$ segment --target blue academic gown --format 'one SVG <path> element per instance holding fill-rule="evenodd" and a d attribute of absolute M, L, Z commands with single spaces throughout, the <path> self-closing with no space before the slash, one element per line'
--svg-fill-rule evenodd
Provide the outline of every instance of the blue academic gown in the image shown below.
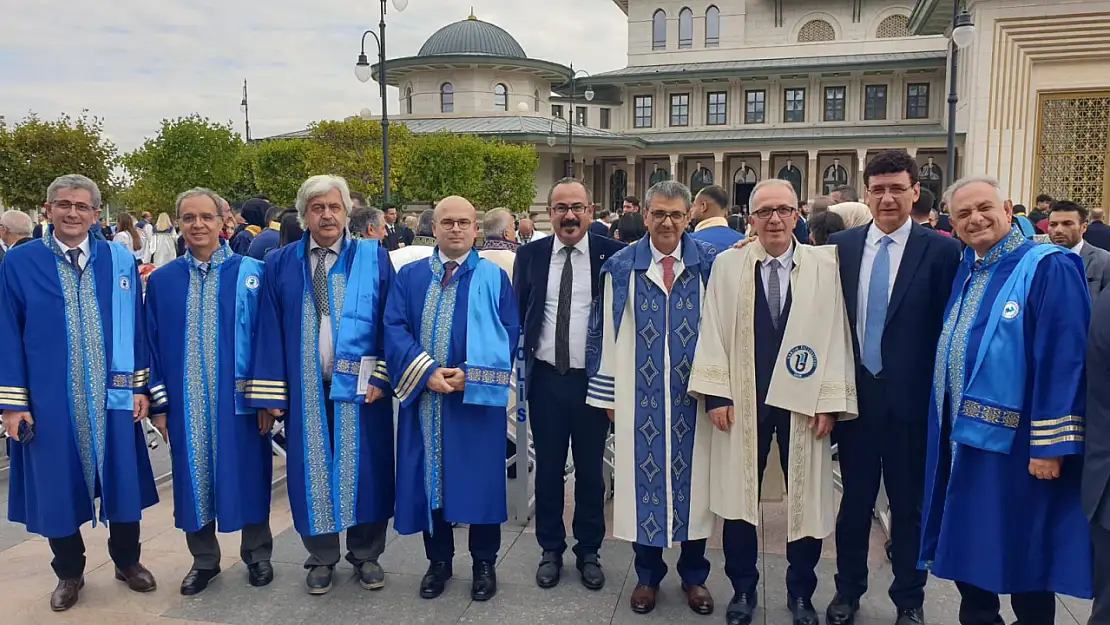
<path fill-rule="evenodd" d="M 491 407 L 465 404 L 463 392 L 439 396 L 438 411 L 432 409 L 433 392 L 426 390 L 427 380 L 437 367 L 459 368 L 467 358 L 468 296 L 474 269 L 479 262 L 489 263 L 472 250 L 445 288 L 440 286 L 442 264 L 437 247 L 430 258 L 403 266 L 393 284 L 386 311 L 386 358 L 400 404 L 397 429 L 397 503 L 394 527 L 401 535 L 430 530 L 431 508 L 425 479 L 428 471 L 435 472 L 442 485 L 440 506 L 448 523 L 501 524 L 507 520 L 505 465 L 506 407 Z M 498 316 L 509 337 L 508 362 L 513 362 L 519 330 L 518 306 L 508 276 L 503 271 Z M 439 457 L 426 451 L 425 442 L 434 427 L 441 444 Z"/>
<path fill-rule="evenodd" d="M 726 250 L 730 248 L 736 243 L 744 239 L 744 234 L 737 231 L 727 226 L 711 226 L 700 230 L 696 230 L 689 235 L 697 240 L 710 244 L 718 252 Z"/>
<path fill-rule="evenodd" d="M 310 232 L 299 242 L 272 251 L 266 259 L 258 317 L 258 329 L 252 378 L 247 387 L 247 400 L 251 407 L 285 409 L 288 488 L 295 529 L 303 536 L 337 533 L 353 525 L 386 521 L 393 515 L 394 483 L 393 409 L 382 359 L 368 383 L 385 390 L 385 397 L 369 405 L 357 404 L 357 431 L 327 427 L 324 390 L 318 355 L 318 327 L 308 251 Z M 339 328 L 339 319 L 354 258 L 355 241 L 345 240 L 343 252 L 329 273 L 333 343 Z M 380 321 L 394 274 L 387 251 L 372 241 L 358 241 L 358 245 L 375 245 L 378 252 L 378 306 L 372 317 L 377 334 L 375 357 L 381 359 L 382 325 Z M 347 465 L 334 455 L 332 443 L 339 449 L 355 450 L 353 465 Z M 334 402 L 335 423 L 342 422 L 341 402 Z M 351 517 L 342 520 L 332 511 L 352 508 Z"/>
<path fill-rule="evenodd" d="M 930 417 L 920 565 L 941 578 L 965 582 L 999 594 L 1048 591 L 1079 597 L 1091 597 L 1091 550 L 1088 526 L 1080 504 L 1086 335 L 1090 308 L 1081 260 L 1070 252 L 1052 253 L 1039 261 L 1024 302 L 1015 302 L 1000 293 L 1005 281 L 1035 245 L 1015 229 L 984 258 L 982 269 L 975 269 L 975 252 L 969 248 L 955 278 L 938 352 Z M 1025 377 L 997 364 L 995 396 L 1012 391 L 1022 406 L 1020 410 L 987 411 L 978 401 L 971 407 L 965 394 L 990 318 L 1015 319 L 1020 313 L 1024 340 Z M 1041 481 L 1028 473 L 1029 459 L 1063 457 L 1061 478 Z M 974 444 L 952 443 L 953 405 L 962 406 L 957 418 L 985 435 Z M 1013 440 L 1007 450 L 998 440 Z"/>
<path fill-rule="evenodd" d="M 248 324 L 249 315 L 237 309 L 237 291 L 258 301 L 262 263 L 233 254 L 225 243 L 212 257 L 210 274 L 203 282 L 192 255 L 177 258 L 150 275 L 146 295 L 147 333 L 150 346 L 152 413 L 166 413 L 174 475 L 174 508 L 176 528 L 195 533 L 214 520 L 222 532 L 240 531 L 245 525 L 263 524 L 269 519 L 272 484 L 272 454 L 269 435 L 259 433 L 256 409 L 248 409 L 236 382 L 241 375 L 250 373 L 236 362 L 245 358 L 248 366 L 253 355 L 254 325 L 237 330 L 237 322 Z"/>
<path fill-rule="evenodd" d="M 142 510 L 159 501 L 141 425 L 134 423 L 132 408 L 107 410 L 106 395 L 115 380 L 133 388 L 132 393 L 146 393 L 149 374 L 143 324 L 141 285 L 134 265 L 128 275 L 116 280 L 109 242 L 89 239 L 91 254 L 81 278 L 54 246 L 49 231 L 40 241 L 10 249 L 0 269 L 0 343 L 6 347 L 0 362 L 0 410 L 29 411 L 34 420 L 35 438 L 29 444 L 12 443 L 8 516 L 11 521 L 25 524 L 29 531 L 51 539 L 73 536 L 84 523 L 94 519 L 94 495 L 101 500 L 96 519 L 102 522 L 139 522 Z M 113 285 L 127 286 L 120 294 L 134 315 L 134 371 L 127 375 L 112 375 L 114 326 Z"/>

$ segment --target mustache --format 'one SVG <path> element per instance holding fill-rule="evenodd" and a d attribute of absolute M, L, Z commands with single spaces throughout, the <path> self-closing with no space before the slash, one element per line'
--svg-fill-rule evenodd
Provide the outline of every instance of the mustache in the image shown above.
<path fill-rule="evenodd" d="M 567 228 L 576 227 L 580 227 L 582 224 L 581 219 L 577 218 L 565 218 L 560 222 L 560 227 Z"/>
<path fill-rule="evenodd" d="M 330 226 L 337 226 L 339 225 L 337 221 L 330 219 L 323 219 L 319 222 L 318 226 L 322 228 Z"/>

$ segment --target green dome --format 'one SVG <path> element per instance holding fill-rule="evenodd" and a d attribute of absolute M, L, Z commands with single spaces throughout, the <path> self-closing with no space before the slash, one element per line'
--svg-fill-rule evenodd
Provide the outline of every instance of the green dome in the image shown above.
<path fill-rule="evenodd" d="M 518 42 L 505 30 L 493 24 L 481 21 L 472 15 L 468 19 L 459 21 L 443 27 L 428 38 L 421 48 L 417 56 L 478 55 L 514 58 L 528 58 Z"/>

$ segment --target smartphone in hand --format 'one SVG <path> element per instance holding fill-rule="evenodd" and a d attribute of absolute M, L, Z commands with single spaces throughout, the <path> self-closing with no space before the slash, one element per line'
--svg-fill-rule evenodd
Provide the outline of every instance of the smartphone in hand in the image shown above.
<path fill-rule="evenodd" d="M 18 427 L 18 442 L 24 445 L 28 445 L 34 438 L 35 433 L 34 426 L 26 421 L 21 421 Z"/>

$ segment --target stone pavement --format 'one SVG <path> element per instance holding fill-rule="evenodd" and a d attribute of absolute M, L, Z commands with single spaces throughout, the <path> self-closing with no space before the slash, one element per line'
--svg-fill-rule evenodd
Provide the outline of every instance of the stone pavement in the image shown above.
<path fill-rule="evenodd" d="M 238 536 L 221 534 L 224 572 L 198 597 L 181 597 L 177 587 L 192 563 L 182 534 L 173 527 L 171 490 L 168 483 L 161 488 L 161 504 L 147 511 L 142 523 L 143 563 L 153 572 L 161 587 L 155 592 L 141 596 L 115 580 L 106 549 L 107 530 L 84 528 L 88 560 L 85 586 L 79 604 L 67 613 L 51 613 L 47 599 L 56 582 L 49 565 L 51 555 L 47 542 L 6 521 L 0 521 L 0 625 L 52 624 L 111 625 L 267 624 L 291 625 L 335 623 L 430 624 L 468 623 L 510 625 L 575 624 L 720 623 L 732 591 L 724 575 L 719 533 L 710 542 L 708 556 L 714 566 L 708 585 L 717 602 L 717 611 L 709 617 L 695 615 L 684 605 L 673 565 L 678 553 L 667 554 L 673 571 L 664 582 L 657 609 L 646 617 L 631 613 L 627 600 L 635 584 L 631 546 L 623 541 L 608 539 L 601 553 L 608 580 L 604 590 L 593 592 L 581 587 L 570 555 L 561 586 L 545 591 L 535 587 L 534 575 L 539 556 L 533 529 L 504 525 L 498 568 L 499 593 L 489 603 L 472 602 L 469 597 L 470 565 L 464 528 L 455 529 L 455 577 L 442 597 L 429 601 L 418 598 L 418 584 L 426 567 L 421 536 L 400 536 L 390 530 L 389 543 L 380 563 L 388 573 L 386 589 L 368 592 L 353 581 L 353 569 L 344 562 L 336 570 L 336 587 L 324 597 L 311 597 L 304 591 L 303 549 L 294 529 L 284 486 L 275 491 L 271 521 L 275 535 L 275 582 L 261 590 L 248 585 L 244 565 L 237 560 Z M 765 504 L 762 567 L 767 585 L 761 584 L 756 623 L 787 625 L 792 621 L 785 607 L 785 522 L 781 504 Z M 872 542 L 871 591 L 864 599 L 858 625 L 890 624 L 894 616 L 885 592 L 892 576 L 882 553 L 882 532 L 875 528 Z M 952 584 L 931 579 L 927 593 L 927 623 L 957 624 L 958 594 Z M 836 552 L 828 539 L 819 572 L 821 584 L 814 602 L 821 613 L 832 596 Z M 1089 602 L 1063 598 L 1058 601 L 1057 624 L 1084 625 L 1089 614 Z M 7 474 L 0 472 L 0 509 L 7 510 Z M 156 468 L 166 466 L 164 449 L 151 452 Z M 1006 607 L 1007 622 L 1014 618 Z"/>

